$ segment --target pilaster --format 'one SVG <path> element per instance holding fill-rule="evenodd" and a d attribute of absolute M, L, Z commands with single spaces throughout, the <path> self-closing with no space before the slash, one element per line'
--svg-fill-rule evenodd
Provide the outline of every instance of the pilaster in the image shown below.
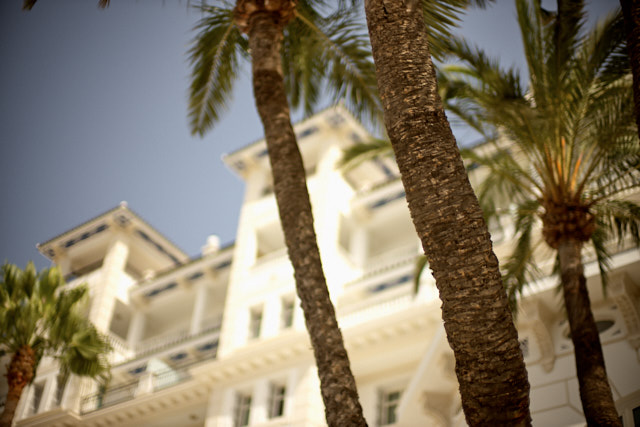
<path fill-rule="evenodd" d="M 102 267 L 102 280 L 93 289 L 93 301 L 90 312 L 89 318 L 99 331 L 108 332 L 109 328 L 119 284 L 125 269 L 129 253 L 128 238 L 124 233 L 118 233 L 110 245 L 105 256 Z"/>

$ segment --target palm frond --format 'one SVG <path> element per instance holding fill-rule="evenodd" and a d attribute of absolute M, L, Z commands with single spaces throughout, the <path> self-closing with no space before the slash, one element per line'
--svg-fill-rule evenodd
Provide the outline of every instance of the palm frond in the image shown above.
<path fill-rule="evenodd" d="M 528 67 L 529 77 L 529 81 L 531 93 L 540 107 L 544 107 L 549 102 L 545 97 L 545 89 L 547 85 L 547 76 L 544 65 L 545 64 L 544 53 L 544 38 L 543 29 L 545 20 L 542 14 L 542 9 L 539 0 L 535 0 L 531 3 L 525 0 L 516 0 L 517 17 L 523 43 L 524 52 Z"/>
<path fill-rule="evenodd" d="M 3 276 L 2 293 L 3 302 L 0 306 L 0 345 L 10 352 L 14 352 L 24 345 L 30 346 L 35 353 L 34 374 L 37 370 L 39 361 L 46 356 L 57 358 L 62 362 L 61 368 L 82 375 L 103 376 L 108 373 L 107 355 L 111 348 L 106 338 L 98 334 L 94 326 L 80 313 L 79 304 L 89 294 L 86 285 L 68 288 L 58 268 L 45 269 L 38 276 L 33 263 L 29 263 L 24 270 L 6 263 L 2 268 Z"/>
<path fill-rule="evenodd" d="M 610 230 L 602 216 L 597 216 L 597 222 L 596 229 L 592 235 L 591 240 L 595 253 L 601 279 L 602 289 L 606 296 L 606 292 L 608 281 L 608 272 L 610 268 L 610 255 L 607 249 L 606 245 L 609 240 L 609 235 L 608 230 Z"/>
<path fill-rule="evenodd" d="M 196 26 L 197 34 L 189 51 L 192 76 L 189 99 L 189 112 L 191 133 L 202 136 L 213 124 L 219 120 L 222 113 L 226 109 L 231 96 L 233 83 L 237 77 L 239 70 L 239 59 L 248 49 L 248 44 L 235 24 L 232 10 L 203 5 L 202 10 L 207 14 Z"/>
<path fill-rule="evenodd" d="M 533 240 L 533 228 L 538 219 L 537 215 L 539 207 L 539 203 L 535 200 L 529 200 L 518 207 L 515 213 L 515 227 L 517 235 L 516 244 L 513 251 L 506 261 L 503 265 L 503 279 L 512 311 L 515 312 L 517 296 L 521 294 L 525 285 L 538 278 L 541 274 L 534 262 L 533 256 L 535 251 L 536 246 Z"/>
<path fill-rule="evenodd" d="M 319 52 L 321 48 L 312 28 L 299 19 L 294 19 L 285 30 L 285 36 L 283 40 L 282 59 L 285 85 L 292 108 L 302 108 L 305 115 L 311 114 L 323 94 L 322 81 L 326 71 Z M 319 19 L 313 10 L 304 11 L 315 19 Z"/>
<path fill-rule="evenodd" d="M 602 229 L 611 231 L 621 245 L 625 238 L 630 237 L 636 246 L 640 246 L 640 205 L 630 200 L 607 200 L 600 203 L 593 208 L 599 220 L 599 225 Z"/>
<path fill-rule="evenodd" d="M 498 191 L 503 191 L 503 194 L 520 195 L 528 194 L 531 197 L 538 198 L 543 189 L 533 176 L 518 162 L 513 152 L 508 148 L 503 148 L 495 144 L 493 149 L 485 156 L 477 150 L 462 150 L 463 156 L 478 165 L 486 167 L 490 172 L 487 177 L 490 181 L 485 186 L 491 185 L 494 189 L 494 194 Z"/>
<path fill-rule="evenodd" d="M 345 99 L 345 106 L 357 117 L 361 119 L 365 118 L 373 123 L 381 122 L 382 111 L 379 99 L 375 74 L 375 67 L 372 61 L 367 32 L 356 14 L 343 14 L 339 17 L 333 16 L 329 19 L 320 19 L 309 14 L 304 9 L 296 10 L 296 18 L 309 29 L 301 34 L 310 40 L 290 44 L 289 47 L 303 47 L 289 53 L 298 55 L 288 60 L 288 65 L 301 70 L 295 74 L 303 76 L 301 83 L 304 87 L 297 92 L 303 93 L 305 89 L 314 84 L 312 79 L 325 82 L 325 89 L 328 90 L 334 100 Z M 297 34 L 291 33 L 289 37 L 301 37 Z M 290 76 L 289 85 L 295 84 Z"/>

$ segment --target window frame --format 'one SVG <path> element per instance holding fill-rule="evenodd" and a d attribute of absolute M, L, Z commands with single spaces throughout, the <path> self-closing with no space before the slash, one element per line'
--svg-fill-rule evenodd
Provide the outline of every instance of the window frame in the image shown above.
<path fill-rule="evenodd" d="M 398 419 L 397 411 L 404 391 L 402 387 L 397 386 L 395 387 L 388 387 L 382 388 L 378 391 L 377 424 L 378 427 L 395 425 L 397 423 Z"/>
<path fill-rule="evenodd" d="M 250 425 L 251 410 L 252 400 L 252 393 L 245 391 L 237 391 L 235 394 L 235 398 L 233 410 L 233 427 L 244 427 Z"/>
<path fill-rule="evenodd" d="M 279 382 L 275 381 L 269 383 L 269 392 L 267 406 L 267 419 L 273 419 L 278 418 L 284 416 L 286 411 L 286 392 L 287 388 L 285 382 Z"/>

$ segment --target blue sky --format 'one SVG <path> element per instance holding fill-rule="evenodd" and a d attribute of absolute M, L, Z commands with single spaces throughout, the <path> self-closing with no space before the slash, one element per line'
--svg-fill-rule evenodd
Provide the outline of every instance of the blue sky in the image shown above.
<path fill-rule="evenodd" d="M 197 255 L 209 234 L 218 234 L 224 244 L 234 239 L 243 193 L 242 181 L 224 166 L 220 156 L 262 138 L 262 130 L 254 105 L 247 70 L 237 82 L 231 107 L 219 125 L 203 138 L 190 136 L 186 115 L 189 68 L 186 53 L 194 34 L 191 30 L 201 14 L 187 7 L 187 0 L 112 0 L 109 9 L 99 11 L 94 0 L 39 0 L 31 12 L 21 12 L 22 0 L 0 1 L 0 183 L 3 195 L 0 204 L 0 262 L 7 260 L 22 266 L 32 259 L 40 269 L 50 263 L 36 251 L 35 245 L 65 231 L 117 205 L 122 200 L 192 257 Z M 499 0 L 487 11 L 472 11 L 462 24 L 461 33 L 510 65 L 523 63 L 512 0 Z M 592 0 L 590 7 L 596 16 L 617 6 L 616 0 Z M 458 141 L 467 142 L 471 135 L 459 132 Z M 552 9 L 555 2 L 542 2 Z"/>

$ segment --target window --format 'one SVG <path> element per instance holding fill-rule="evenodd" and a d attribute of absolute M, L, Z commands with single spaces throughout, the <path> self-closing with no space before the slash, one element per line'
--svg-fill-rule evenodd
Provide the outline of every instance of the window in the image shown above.
<path fill-rule="evenodd" d="M 262 319 L 262 307 L 251 308 L 250 314 L 249 329 L 249 338 L 254 339 L 258 338 L 260 335 Z"/>
<path fill-rule="evenodd" d="M 618 408 L 621 422 L 624 427 L 640 427 L 640 392 L 636 392 L 631 395 L 616 402 L 616 407 Z"/>
<path fill-rule="evenodd" d="M 61 372 L 57 377 L 56 385 L 55 398 L 55 404 L 56 406 L 60 406 L 62 404 L 62 400 L 65 388 L 67 383 L 68 377 L 65 377 Z"/>
<path fill-rule="evenodd" d="M 33 415 L 37 413 L 39 409 L 40 404 L 42 400 L 44 389 L 44 382 L 38 383 L 33 383 L 33 392 L 29 406 L 28 411 L 28 415 Z"/>
<path fill-rule="evenodd" d="M 285 385 L 278 383 L 272 383 L 270 386 L 268 406 L 268 417 L 270 419 L 282 416 L 284 413 L 284 408 L 286 388 Z"/>
<path fill-rule="evenodd" d="M 234 427 L 241 427 L 249 425 L 249 420 L 251 403 L 252 399 L 251 394 L 245 393 L 237 393 L 236 396 L 234 411 L 233 416 L 233 423 Z"/>
<path fill-rule="evenodd" d="M 286 329 L 292 327 L 293 323 L 294 313 L 294 299 L 290 297 L 282 298 L 281 325 L 281 329 Z"/>
<path fill-rule="evenodd" d="M 393 390 L 386 390 L 380 391 L 379 398 L 379 420 L 378 425 L 381 426 L 393 425 L 397 420 L 397 410 L 400 400 L 402 391 L 395 389 Z"/>

